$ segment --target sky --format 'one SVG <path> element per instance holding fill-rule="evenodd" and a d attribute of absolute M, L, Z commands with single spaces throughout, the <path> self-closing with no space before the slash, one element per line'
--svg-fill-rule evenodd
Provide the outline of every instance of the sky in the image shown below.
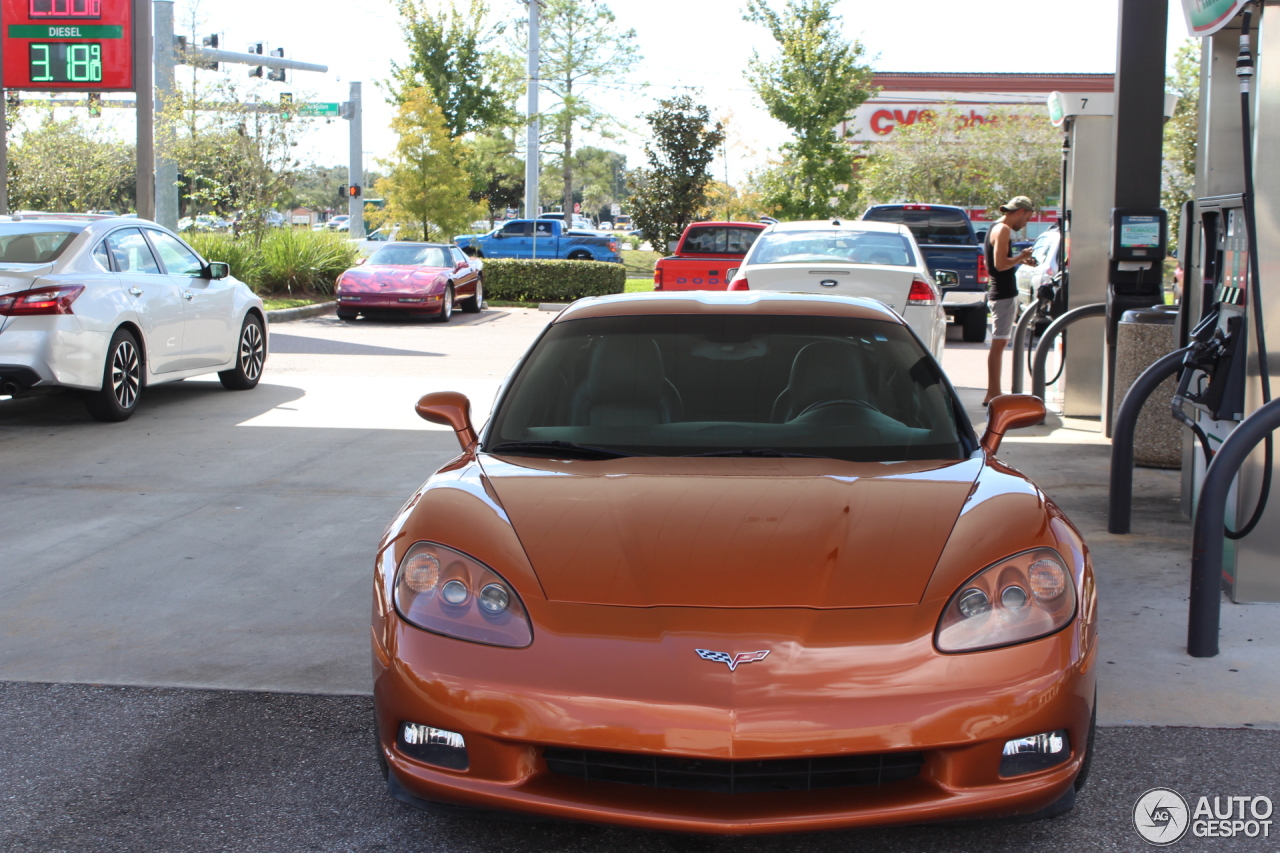
<path fill-rule="evenodd" d="M 916 0 L 889 4 L 878 0 L 842 0 L 838 5 L 846 35 L 862 41 L 869 62 L 876 71 L 1105 73 L 1114 71 L 1118 0 L 1020 0 L 998 4 L 973 4 L 956 0 Z M 767 115 L 750 89 L 745 70 L 753 51 L 770 56 L 774 45 L 764 27 L 742 21 L 743 0 L 608 0 L 621 29 L 635 29 L 642 59 L 627 76 L 608 82 L 593 93 L 598 105 L 614 114 L 624 127 L 619 139 L 608 141 L 585 138 L 576 144 L 602 144 L 625 153 L 632 168 L 643 163 L 643 115 L 661 98 L 698 89 L 715 116 L 730 117 L 728 163 L 717 163 L 717 176 L 739 182 L 750 169 L 759 167 L 789 137 L 785 127 Z M 375 83 L 390 76 L 391 63 L 407 56 L 394 0 L 176 0 L 177 31 L 184 32 L 194 4 L 200 33 L 220 33 L 224 49 L 242 51 L 252 42 L 266 41 L 269 49 L 283 46 L 289 58 L 329 65 L 329 73 L 293 72 L 289 84 L 269 84 L 269 97 L 290 90 L 298 100 L 346 101 L 351 81 L 362 81 L 364 94 L 364 149 L 367 169 L 391 152 L 395 139 L 388 127 L 393 112 Z M 299 154 L 303 161 L 332 166 L 347 163 L 348 131 L 347 122 L 315 120 L 303 137 Z M 1187 37 L 1179 2 L 1171 0 L 1168 43 L 1171 54 Z M 492 14 L 516 20 L 527 15 L 524 0 L 490 0 Z M 226 66 L 236 75 L 248 74 L 245 66 Z"/>

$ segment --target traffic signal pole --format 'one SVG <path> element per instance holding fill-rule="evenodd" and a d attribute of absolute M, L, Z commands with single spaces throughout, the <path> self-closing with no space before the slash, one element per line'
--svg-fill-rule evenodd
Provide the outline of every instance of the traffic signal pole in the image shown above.
<path fill-rule="evenodd" d="M 363 214 L 364 201 L 362 195 L 364 187 L 362 133 L 362 101 L 361 82 L 353 81 L 350 85 L 350 95 L 345 117 L 349 122 L 349 182 L 348 209 L 349 218 L 348 225 L 350 239 L 364 239 L 366 232 Z"/>

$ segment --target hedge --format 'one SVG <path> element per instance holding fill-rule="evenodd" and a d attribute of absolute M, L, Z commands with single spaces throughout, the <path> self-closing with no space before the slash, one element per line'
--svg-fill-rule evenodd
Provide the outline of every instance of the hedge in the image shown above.
<path fill-rule="evenodd" d="M 224 234 L 190 233 L 183 235 L 191 245 L 208 260 L 228 263 L 234 276 L 248 285 L 257 293 L 294 292 L 332 293 L 334 282 L 341 273 L 355 264 L 358 252 L 350 242 L 339 234 L 287 229 L 273 229 L 257 240 L 251 235 L 236 237 Z"/>
<path fill-rule="evenodd" d="M 519 302 L 570 302 L 580 298 L 625 292 L 626 272 L 623 264 L 573 260 L 484 259 L 483 264 L 484 288 L 486 299 Z"/>

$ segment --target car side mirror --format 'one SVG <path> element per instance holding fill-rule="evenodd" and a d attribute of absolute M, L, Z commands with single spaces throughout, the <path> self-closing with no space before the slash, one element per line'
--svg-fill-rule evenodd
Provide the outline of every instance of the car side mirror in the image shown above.
<path fill-rule="evenodd" d="M 958 287 L 960 282 L 958 272 L 950 270 L 937 270 L 934 274 L 935 282 L 939 288 L 951 288 Z"/>
<path fill-rule="evenodd" d="M 493 239 L 503 239 L 505 235 L 503 231 L 496 231 L 493 235 Z"/>
<path fill-rule="evenodd" d="M 980 442 L 989 455 L 994 455 L 997 451 L 1007 430 L 1032 426 L 1042 423 L 1046 415 L 1046 409 L 1042 400 L 1036 396 L 1021 394 L 1005 394 L 991 400 L 988 407 L 988 424 Z"/>
<path fill-rule="evenodd" d="M 230 268 L 228 264 L 223 262 L 209 262 L 205 269 L 202 277 L 214 280 L 218 280 L 226 278 L 230 276 Z"/>
<path fill-rule="evenodd" d="M 361 257 L 356 260 L 356 265 L 361 265 L 367 262 L 368 258 L 366 257 Z"/>
<path fill-rule="evenodd" d="M 469 267 L 469 263 L 464 260 L 460 260 L 455 263 L 454 267 L 454 271 L 466 269 Z"/>
<path fill-rule="evenodd" d="M 672 240 L 667 243 L 667 250 L 668 254 L 675 254 L 678 245 L 678 241 Z"/>
<path fill-rule="evenodd" d="M 471 422 L 469 398 L 459 392 L 430 392 L 419 399 L 415 407 L 417 414 L 428 422 L 451 427 L 464 451 L 469 453 L 478 439 Z"/>

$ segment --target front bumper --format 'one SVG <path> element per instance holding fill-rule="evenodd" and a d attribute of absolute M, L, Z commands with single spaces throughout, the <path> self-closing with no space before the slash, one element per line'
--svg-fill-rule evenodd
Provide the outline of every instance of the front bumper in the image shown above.
<path fill-rule="evenodd" d="M 765 627 L 735 639 L 707 626 L 742 618 L 740 613 L 574 606 L 606 630 L 563 634 L 537 627 L 534 645 L 522 650 L 496 649 L 428 634 L 391 617 L 374 636 L 375 703 L 381 748 L 394 783 L 410 799 L 467 807 L 682 832 L 746 834 L 1033 815 L 1066 798 L 1083 760 L 1093 699 L 1092 648 L 1079 619 L 1056 635 L 1019 646 L 969 655 L 938 655 L 930 639 L 934 614 L 905 614 L 930 608 L 881 608 L 861 612 L 852 642 L 831 646 L 831 631 L 848 636 L 847 613 L 754 611 L 751 623 Z M 924 753 L 919 775 L 882 784 L 809 790 L 726 794 L 587 780 L 550 770 L 543 751 L 550 747 L 717 760 L 758 760 L 841 755 Z M 405 720 L 463 733 L 470 765 L 462 772 L 424 764 L 398 752 L 394 736 Z M 1073 748 L 1069 760 L 1048 770 L 1006 780 L 998 772 L 1003 745 L 1009 739 L 1066 728 Z M 725 665 L 698 660 L 693 649 L 728 647 L 736 650 L 773 647 L 770 658 L 729 671 Z M 530 601 L 536 625 L 556 624 L 537 613 L 569 607 Z M 806 642 L 779 642 L 798 630 L 810 636 Z"/>
<path fill-rule="evenodd" d="M 439 314 L 443 306 L 443 296 L 420 296 L 415 294 L 408 297 L 423 300 L 418 302 L 401 302 L 400 298 L 405 294 L 360 294 L 358 299 L 340 299 L 338 310 L 343 313 L 367 313 L 386 314 L 390 313 L 407 314 Z"/>

